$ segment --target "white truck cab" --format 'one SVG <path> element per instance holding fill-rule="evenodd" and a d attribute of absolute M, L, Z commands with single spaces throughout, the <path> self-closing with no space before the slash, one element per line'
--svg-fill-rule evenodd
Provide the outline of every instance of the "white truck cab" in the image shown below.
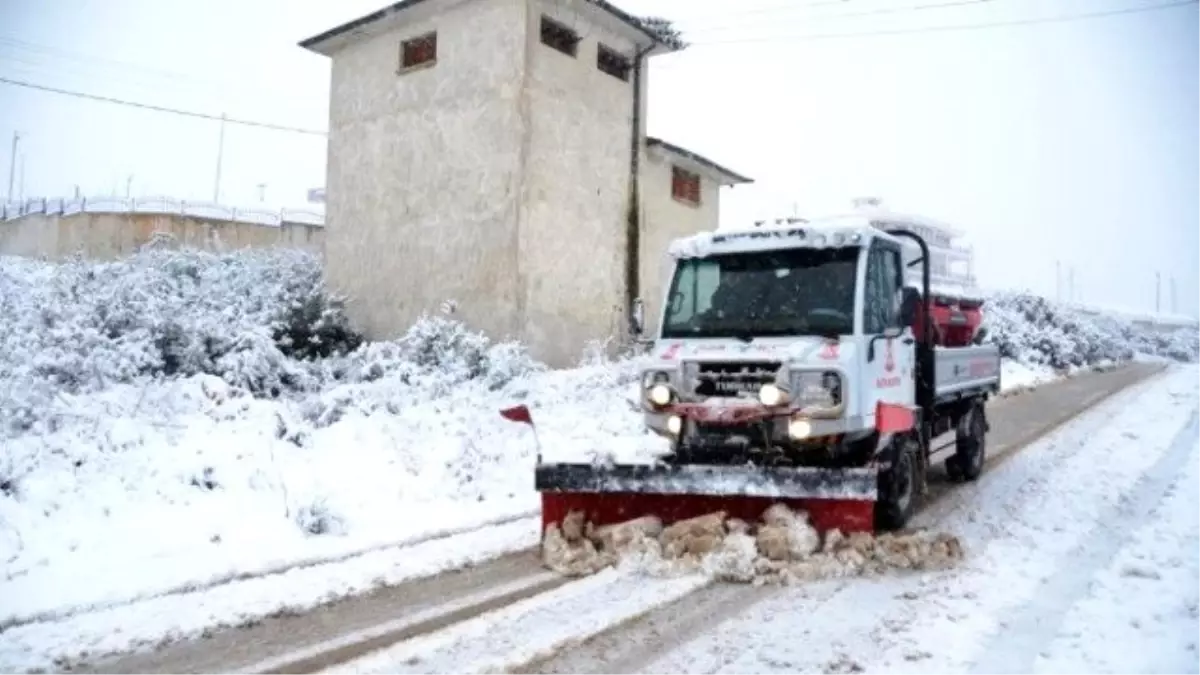
<path fill-rule="evenodd" d="M 752 518 L 766 505 L 781 500 L 806 511 L 818 529 L 893 529 L 905 525 L 925 487 L 933 437 L 954 429 L 956 449 L 945 465 L 952 479 L 974 480 L 983 471 L 987 425 L 984 403 L 1000 387 L 1000 357 L 996 346 L 977 343 L 979 306 L 930 294 L 929 248 L 920 236 L 901 230 L 883 231 L 861 216 L 741 231 L 704 233 L 673 242 L 669 251 L 674 264 L 647 364 L 642 372 L 641 404 L 647 428 L 671 441 L 671 452 L 655 465 L 538 464 L 534 483 L 543 496 L 543 526 L 559 521 L 572 509 L 582 510 L 593 523 L 613 522 L 646 514 L 724 512 Z M 921 289 L 906 285 L 907 268 L 921 265 Z M 914 243 L 921 254 L 906 264 L 904 240 Z M 634 303 L 632 321 L 636 332 L 644 322 L 640 303 Z"/>

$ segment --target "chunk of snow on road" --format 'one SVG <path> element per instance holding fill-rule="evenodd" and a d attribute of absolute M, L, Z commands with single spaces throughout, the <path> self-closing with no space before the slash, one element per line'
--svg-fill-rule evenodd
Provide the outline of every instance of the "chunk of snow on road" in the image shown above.
<path fill-rule="evenodd" d="M 946 569 L 964 558 L 963 546 L 952 534 L 923 531 L 878 534 L 856 533 L 846 536 L 834 528 L 822 536 L 812 527 L 805 512 L 795 512 L 780 502 L 765 509 L 761 522 L 752 524 L 727 517 L 725 512 L 716 512 L 678 521 L 665 528 L 654 518 L 642 518 L 601 528 L 582 522 L 583 512 L 571 511 L 561 524 L 551 524 L 543 538 L 543 562 L 549 568 L 569 576 L 585 576 L 612 566 L 662 578 L 701 573 L 723 581 L 788 584 L 837 577 L 877 575 L 891 569 Z"/>

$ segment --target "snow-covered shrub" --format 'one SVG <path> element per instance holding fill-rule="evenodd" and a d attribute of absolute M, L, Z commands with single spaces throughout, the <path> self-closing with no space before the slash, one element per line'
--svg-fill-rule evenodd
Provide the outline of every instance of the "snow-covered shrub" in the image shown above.
<path fill-rule="evenodd" d="M 983 341 L 998 345 L 1002 356 L 1030 365 L 1042 365 L 1062 370 L 1096 365 L 1106 361 L 1124 362 L 1141 353 L 1183 361 L 1194 361 L 1200 358 L 1200 330 L 1182 328 L 1166 333 L 1161 333 L 1121 318 L 1088 314 L 1029 293 L 999 292 L 986 297 L 984 328 L 988 331 Z"/>
<path fill-rule="evenodd" d="M 323 535 L 343 535 L 346 530 L 344 520 L 331 509 L 325 499 L 316 499 L 311 503 L 305 505 L 298 509 L 295 515 L 295 522 L 305 533 L 316 536 Z"/>
<path fill-rule="evenodd" d="M 352 351 L 360 342 L 338 305 L 326 292 L 318 259 L 305 252 L 280 249 L 217 254 L 189 250 L 173 251 L 148 249 L 116 262 L 98 263 L 76 258 L 57 265 L 16 258 L 0 258 L 0 307 L 6 320 L 0 326 L 0 378 L 41 381 L 60 391 L 72 393 L 96 391 L 143 376 L 184 376 L 202 373 L 215 374 L 255 393 L 274 396 L 316 384 L 293 361 Z"/>

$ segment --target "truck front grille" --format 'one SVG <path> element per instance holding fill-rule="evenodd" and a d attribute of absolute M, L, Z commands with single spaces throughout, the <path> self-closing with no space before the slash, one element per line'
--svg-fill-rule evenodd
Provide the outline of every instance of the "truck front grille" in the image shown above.
<path fill-rule="evenodd" d="M 758 362 L 704 362 L 689 364 L 688 372 L 691 377 L 691 385 L 695 394 L 702 397 L 735 397 L 750 398 L 755 397 L 763 385 L 774 381 L 782 363 L 775 361 L 760 361 Z"/>

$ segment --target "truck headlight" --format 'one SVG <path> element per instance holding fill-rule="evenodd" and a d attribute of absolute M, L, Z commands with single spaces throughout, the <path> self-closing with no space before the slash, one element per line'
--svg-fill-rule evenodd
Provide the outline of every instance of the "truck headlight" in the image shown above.
<path fill-rule="evenodd" d="M 672 401 L 674 394 L 670 386 L 666 384 L 661 383 L 652 385 L 647 391 L 647 398 L 653 404 L 660 407 L 668 405 Z"/>
<path fill-rule="evenodd" d="M 777 385 L 772 383 L 769 383 L 762 386 L 759 392 L 759 400 L 764 406 L 773 407 L 781 405 L 787 401 L 787 392 Z"/>
<path fill-rule="evenodd" d="M 791 373 L 792 393 L 793 401 L 801 408 L 831 409 L 839 407 L 843 400 L 843 381 L 841 375 L 835 371 L 800 371 Z"/>
<path fill-rule="evenodd" d="M 809 437 L 812 432 L 812 427 L 810 422 L 804 419 L 791 418 L 788 424 L 788 433 L 790 437 L 796 440 L 802 440 Z"/>

